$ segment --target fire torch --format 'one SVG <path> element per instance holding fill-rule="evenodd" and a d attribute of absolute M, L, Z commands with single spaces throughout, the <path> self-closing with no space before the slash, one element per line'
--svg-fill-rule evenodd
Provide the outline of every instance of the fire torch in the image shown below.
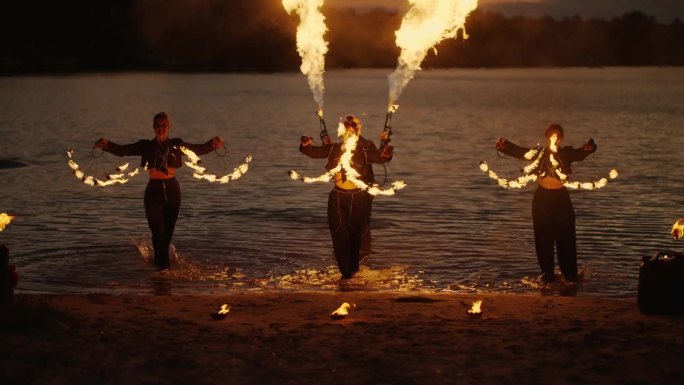
<path fill-rule="evenodd" d="M 395 104 L 394 104 L 392 105 L 391 105 L 387 112 L 383 130 L 384 131 L 388 132 L 388 138 L 385 142 L 385 144 L 387 144 L 391 141 L 392 129 L 392 121 L 393 113 L 397 110 L 399 106 Z"/>
<path fill-rule="evenodd" d="M 319 119 L 320 130 L 320 137 L 323 144 L 327 144 L 331 143 L 331 139 L 329 137 L 326 126 L 325 121 L 323 117 L 323 111 L 318 109 L 317 114 L 317 115 Z"/>

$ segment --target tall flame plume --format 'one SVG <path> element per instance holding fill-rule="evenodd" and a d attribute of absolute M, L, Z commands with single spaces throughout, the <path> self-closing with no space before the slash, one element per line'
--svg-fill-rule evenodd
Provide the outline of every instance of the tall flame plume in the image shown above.
<path fill-rule="evenodd" d="M 463 31 L 463 39 L 468 38 L 465 29 L 465 22 L 468 15 L 477 8 L 478 0 L 409 0 L 410 8 L 404 17 L 400 28 L 396 33 L 396 44 L 401 50 L 396 70 L 389 77 L 389 99 L 388 108 L 396 102 L 407 84 L 421 68 L 421 64 L 427 55 L 428 50 L 436 45 L 444 39 L 457 37 L 459 29 Z"/>
<path fill-rule="evenodd" d="M 300 68 L 301 72 L 307 76 L 309 86 L 313 94 L 313 98 L 318 105 L 319 110 L 323 110 L 323 102 L 324 84 L 323 77 L 325 66 L 325 55 L 328 50 L 328 44 L 324 39 L 324 35 L 327 30 L 325 23 L 325 18 L 321 11 L 324 0 L 282 0 L 282 5 L 289 14 L 295 12 L 299 15 L 300 21 L 296 32 L 297 49 L 302 61 Z"/>

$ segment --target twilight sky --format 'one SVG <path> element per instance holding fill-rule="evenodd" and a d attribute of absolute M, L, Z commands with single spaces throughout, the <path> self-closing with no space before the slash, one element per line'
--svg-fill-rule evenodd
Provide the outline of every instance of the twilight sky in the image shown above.
<path fill-rule="evenodd" d="M 598 18 L 609 19 L 621 16 L 628 12 L 637 10 L 649 15 L 655 16 L 659 22 L 670 22 L 676 18 L 684 22 L 684 0 L 479 0 L 479 7 L 485 10 L 501 12 L 508 16 L 520 15 L 529 16 L 535 16 L 548 15 L 556 18 L 577 15 L 587 18 Z M 329 4 L 339 6 L 366 7 L 383 7 L 404 8 L 408 6 L 408 0 L 325 0 Z"/>

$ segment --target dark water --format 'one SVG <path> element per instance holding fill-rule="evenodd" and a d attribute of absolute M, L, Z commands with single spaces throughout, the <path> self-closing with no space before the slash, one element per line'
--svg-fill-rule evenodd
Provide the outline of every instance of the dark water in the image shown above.
<path fill-rule="evenodd" d="M 326 222 L 326 201 L 330 184 L 305 185 L 287 178 L 289 168 L 311 177 L 323 173 L 323 162 L 306 158 L 297 151 L 300 134 L 318 137 L 316 107 L 302 74 L 246 75 L 191 75 L 141 74 L 0 78 L 0 211 L 18 216 L 0 235 L 20 273 L 20 291 L 75 292 L 134 292 L 209 293 L 236 290 L 438 290 L 539 293 L 530 214 L 533 186 L 518 192 L 503 190 L 479 171 L 478 162 L 485 159 L 502 176 L 518 177 L 520 162 L 498 157 L 492 146 L 499 135 L 525 146 L 542 141 L 544 127 L 551 122 L 561 123 L 566 129 L 565 144 L 578 146 L 591 136 L 596 140 L 599 152 L 574 167 L 574 180 L 595 180 L 617 167 L 621 175 L 599 191 L 571 191 L 577 217 L 579 262 L 586 275 L 576 295 L 614 297 L 635 296 L 640 258 L 663 248 L 681 249 L 683 244 L 670 240 L 670 227 L 684 212 L 682 155 L 684 118 L 684 68 L 463 70 L 422 72 L 408 85 L 394 119 L 395 156 L 386 173 L 388 181 L 403 179 L 409 185 L 393 197 L 377 197 L 373 214 L 373 253 L 357 278 L 340 287 Z M 83 170 L 100 177 L 128 160 L 137 165 L 138 158 L 91 157 L 92 143 L 101 136 L 122 144 L 152 137 L 151 118 L 158 110 L 170 113 L 172 136 L 199 143 L 216 134 L 227 140 L 229 154 L 225 159 L 211 153 L 202 159 L 215 174 L 227 174 L 249 154 L 255 156 L 247 175 L 225 186 L 195 180 L 186 166 L 178 171 L 184 199 L 174 241 L 178 263 L 170 272 L 158 273 L 145 261 L 150 242 L 142 202 L 146 176 L 137 176 L 127 184 L 104 188 L 87 187 L 72 176 L 66 162 L 66 148 L 71 145 Z M 326 73 L 326 119 L 333 130 L 340 115 L 362 114 L 365 136 L 376 140 L 384 121 L 389 69 Z M 375 167 L 381 181 L 386 171 Z"/>

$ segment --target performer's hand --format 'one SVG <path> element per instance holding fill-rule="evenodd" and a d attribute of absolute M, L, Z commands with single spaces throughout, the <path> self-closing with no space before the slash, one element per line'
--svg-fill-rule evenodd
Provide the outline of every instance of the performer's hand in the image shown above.
<path fill-rule="evenodd" d="M 501 138 L 498 138 L 495 146 L 498 151 L 503 151 L 506 141 L 503 137 L 499 137 Z"/>
<path fill-rule="evenodd" d="M 224 143 L 224 142 L 220 137 L 216 136 L 212 138 L 212 147 L 215 149 L 223 148 L 225 144 Z"/>
<path fill-rule="evenodd" d="M 99 148 L 104 150 L 106 149 L 108 144 L 108 140 L 104 138 L 101 138 L 95 142 L 94 145 L 95 148 Z"/>
<path fill-rule="evenodd" d="M 389 132 L 390 131 L 383 130 L 380 134 L 380 139 L 382 142 L 386 142 L 386 143 L 390 141 Z"/>
<path fill-rule="evenodd" d="M 312 144 L 312 140 L 314 139 L 308 136 L 301 136 L 301 145 L 304 147 L 306 147 Z"/>
<path fill-rule="evenodd" d="M 594 141 L 593 138 L 590 138 L 587 143 L 583 146 L 583 150 L 586 152 L 592 153 L 596 151 L 597 147 L 597 146 Z"/>
<path fill-rule="evenodd" d="M 393 157 L 393 151 L 394 147 L 392 146 L 386 146 L 382 151 L 380 155 L 381 155 L 382 158 L 389 159 Z"/>
<path fill-rule="evenodd" d="M 331 138 L 328 136 L 324 136 L 323 139 L 323 143 L 327 145 L 327 144 L 331 144 L 332 142 Z"/>

